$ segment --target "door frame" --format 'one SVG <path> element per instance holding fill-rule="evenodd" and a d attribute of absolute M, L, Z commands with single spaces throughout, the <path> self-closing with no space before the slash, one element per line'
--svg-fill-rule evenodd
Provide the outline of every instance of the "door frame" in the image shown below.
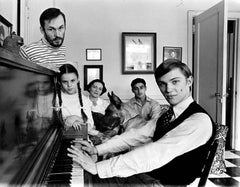
<path fill-rule="evenodd" d="M 232 125 L 232 129 L 231 140 L 230 139 L 231 146 L 233 149 L 240 150 L 240 128 L 238 124 L 240 123 L 240 116 L 238 115 L 236 115 L 240 113 L 240 95 L 236 93 L 240 93 L 240 85 L 239 87 L 240 79 L 240 66 L 238 62 L 240 59 L 240 44 L 238 40 L 238 39 L 240 36 L 240 12 L 237 12 L 229 11 L 228 15 L 228 20 L 232 20 L 236 21 L 237 25 L 236 32 L 236 39 L 235 44 L 236 44 L 234 60 L 234 65 L 236 68 L 234 74 L 235 83 L 234 88 L 235 92 L 234 97 L 233 99 L 235 100 L 233 109 L 232 120 L 234 125 Z"/>

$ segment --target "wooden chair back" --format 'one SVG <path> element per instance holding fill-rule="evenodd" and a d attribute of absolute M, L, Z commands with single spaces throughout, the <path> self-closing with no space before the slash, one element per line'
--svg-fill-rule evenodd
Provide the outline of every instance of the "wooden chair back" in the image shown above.
<path fill-rule="evenodd" d="M 198 187 L 204 187 L 206 184 L 210 171 L 212 165 L 217 149 L 219 143 L 217 139 L 216 138 L 211 146 L 211 148 L 207 157 L 206 162 L 202 171 L 198 185 Z"/>

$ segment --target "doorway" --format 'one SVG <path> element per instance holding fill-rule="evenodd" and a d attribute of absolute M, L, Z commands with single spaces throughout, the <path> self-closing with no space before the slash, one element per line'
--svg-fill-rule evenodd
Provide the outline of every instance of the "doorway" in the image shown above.
<path fill-rule="evenodd" d="M 237 61 L 236 59 L 237 50 L 236 52 L 237 46 L 237 34 L 238 22 L 235 18 L 235 20 L 228 20 L 227 39 L 227 72 L 226 76 L 227 76 L 226 86 L 227 90 L 226 95 L 226 125 L 227 125 L 229 129 L 227 138 L 226 143 L 226 149 L 231 149 L 233 148 L 235 131 L 235 126 L 236 122 L 235 118 L 236 110 L 236 93 L 237 93 L 236 89 L 236 85 L 237 79 L 236 74 L 237 70 L 236 65 Z"/>

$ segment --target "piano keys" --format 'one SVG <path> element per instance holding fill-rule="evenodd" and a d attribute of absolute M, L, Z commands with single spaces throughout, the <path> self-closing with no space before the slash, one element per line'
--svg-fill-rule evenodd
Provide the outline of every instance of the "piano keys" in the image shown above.
<path fill-rule="evenodd" d="M 50 171 L 47 174 L 45 181 L 45 185 L 48 186 L 48 185 L 52 186 L 53 184 L 56 185 L 72 186 L 77 185 L 80 187 L 84 187 L 84 173 L 83 169 L 80 165 L 73 162 L 71 158 L 67 156 L 67 148 L 71 146 L 72 142 L 75 139 L 65 138 L 67 139 L 62 139 L 59 150 L 57 151 L 57 155 L 50 167 Z"/>
<path fill-rule="evenodd" d="M 45 177 L 44 176 L 45 185 L 48 186 L 57 185 L 72 186 L 77 185 L 80 187 L 84 187 L 84 172 L 82 167 L 78 164 L 74 162 L 73 162 L 72 158 L 68 157 L 67 155 L 68 151 L 67 150 L 70 146 L 75 144 L 73 140 L 80 139 L 87 140 L 87 127 L 86 125 L 82 125 L 80 131 L 77 131 L 71 127 L 72 128 L 65 129 L 61 132 L 63 133 L 59 148 L 58 149 L 55 154 L 55 158 L 53 158 Z"/>

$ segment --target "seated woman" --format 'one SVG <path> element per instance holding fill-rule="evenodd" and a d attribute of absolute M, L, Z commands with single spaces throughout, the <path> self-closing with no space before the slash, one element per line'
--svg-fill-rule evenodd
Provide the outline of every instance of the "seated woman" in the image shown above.
<path fill-rule="evenodd" d="M 107 90 L 104 82 L 98 79 L 93 79 L 87 86 L 87 91 L 89 92 L 89 96 L 88 97 L 92 104 L 91 111 L 92 109 L 92 112 L 100 113 L 104 115 L 105 113 L 106 108 L 108 107 L 109 103 L 108 101 L 101 98 L 100 96 L 102 96 Z"/>
<path fill-rule="evenodd" d="M 99 132 L 95 128 L 91 111 L 91 107 L 92 105 L 86 96 L 82 95 L 80 85 L 78 72 L 74 66 L 70 64 L 64 64 L 59 68 L 58 81 L 57 88 L 58 86 L 57 92 L 59 103 L 61 110 L 62 117 L 66 128 L 71 127 L 72 127 L 76 130 L 80 129 L 82 124 L 83 125 L 88 125 L 88 134 L 92 135 L 94 136 L 99 134 Z"/>
<path fill-rule="evenodd" d="M 95 136 L 94 141 L 92 137 L 92 139 L 95 144 L 99 144 L 117 134 L 118 130 L 119 130 L 120 120 L 121 119 L 117 118 L 111 116 L 105 115 L 105 111 L 107 107 L 108 107 L 110 103 L 102 98 L 101 97 L 107 90 L 105 84 L 102 80 L 98 79 L 93 79 L 87 86 L 87 90 L 89 93 L 88 97 L 90 101 L 92 104 L 91 109 L 94 122 L 96 129 L 103 133 L 103 135 L 100 139 L 96 137 Z"/>

